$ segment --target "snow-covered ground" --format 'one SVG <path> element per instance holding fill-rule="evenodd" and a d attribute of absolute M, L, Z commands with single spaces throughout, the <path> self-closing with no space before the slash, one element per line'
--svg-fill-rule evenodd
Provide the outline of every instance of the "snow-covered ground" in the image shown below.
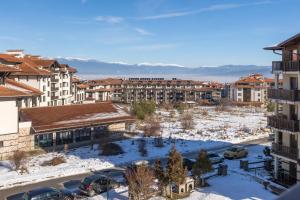
<path fill-rule="evenodd" d="M 0 162 L 0 177 L 0 189 L 41 181 L 58 177 L 71 175 L 98 170 L 128 163 L 136 160 L 156 158 L 165 156 L 169 151 L 174 141 L 178 150 L 183 153 L 194 152 L 202 148 L 210 149 L 211 148 L 226 146 L 230 144 L 267 136 L 269 131 L 263 129 L 266 127 L 266 117 L 264 113 L 255 109 L 241 108 L 231 108 L 230 111 L 220 112 L 215 111 L 215 107 L 198 107 L 188 111 L 194 113 L 195 125 L 195 129 L 188 131 L 183 131 L 180 124 L 178 112 L 175 112 L 175 116 L 172 123 L 170 119 L 170 113 L 162 110 L 156 112 L 162 121 L 162 135 L 164 139 L 164 147 L 155 147 L 153 143 L 153 138 L 146 138 L 148 154 L 146 157 L 142 157 L 138 151 L 138 142 L 139 136 L 129 139 L 117 142 L 123 149 L 125 153 L 120 155 L 112 156 L 101 156 L 97 144 L 92 147 L 83 147 L 66 152 L 42 154 L 28 159 L 26 166 L 29 173 L 22 174 L 10 170 L 9 161 Z M 44 161 L 49 160 L 56 156 L 64 156 L 67 162 L 56 166 L 40 166 Z M 176 138 L 176 140 L 169 140 L 169 138 Z M 208 115 L 202 113 L 206 110 Z"/>
<path fill-rule="evenodd" d="M 263 186 L 257 182 L 256 182 L 254 178 L 243 172 L 239 167 L 239 160 L 227 160 L 224 162 L 228 165 L 229 169 L 228 175 L 223 177 L 215 177 L 208 180 L 210 186 L 208 187 L 197 189 L 186 199 L 189 200 L 230 200 L 228 199 L 240 200 L 244 199 L 251 200 L 269 200 L 276 199 L 276 195 L 272 194 L 269 190 L 265 190 Z M 258 161 L 262 160 L 263 156 L 262 151 L 266 144 L 262 145 L 257 145 L 249 148 L 249 155 L 247 159 L 251 161 Z M 123 200 L 128 199 L 128 187 L 122 187 L 115 190 L 110 191 L 109 195 L 110 199 L 118 199 Z M 86 198 L 92 200 L 102 200 L 106 199 L 106 193 L 92 198 Z M 165 199 L 160 197 L 156 197 L 151 200 L 163 200 Z"/>

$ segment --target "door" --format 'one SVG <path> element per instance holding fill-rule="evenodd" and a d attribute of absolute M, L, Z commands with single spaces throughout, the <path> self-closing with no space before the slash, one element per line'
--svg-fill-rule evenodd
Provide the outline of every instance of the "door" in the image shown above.
<path fill-rule="evenodd" d="M 298 120 L 297 111 L 297 107 L 294 105 L 290 105 L 289 107 L 290 115 L 290 119 L 293 120 Z"/>
<path fill-rule="evenodd" d="M 290 89 L 293 90 L 297 90 L 298 88 L 298 82 L 297 77 L 290 77 Z"/>
<path fill-rule="evenodd" d="M 278 132 L 278 144 L 281 145 L 282 145 L 282 132 Z"/>
<path fill-rule="evenodd" d="M 297 164 L 292 162 L 289 162 L 289 180 L 290 184 L 294 184 L 296 182 L 297 178 Z"/>
<path fill-rule="evenodd" d="M 298 146 L 297 135 L 293 134 L 290 134 L 290 147 L 296 149 L 297 149 Z"/>

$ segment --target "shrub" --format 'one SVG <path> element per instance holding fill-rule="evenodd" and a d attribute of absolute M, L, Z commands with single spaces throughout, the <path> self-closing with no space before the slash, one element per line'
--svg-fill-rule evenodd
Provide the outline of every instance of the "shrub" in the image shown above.
<path fill-rule="evenodd" d="M 186 112 L 182 114 L 180 119 L 181 125 L 184 130 L 186 130 L 194 128 L 194 124 L 193 115 L 190 113 Z"/>
<path fill-rule="evenodd" d="M 142 120 L 144 120 L 146 116 L 152 115 L 155 111 L 156 107 L 156 105 L 154 101 L 143 101 L 141 102 L 134 102 L 131 108 L 132 113 L 139 119 Z"/>
<path fill-rule="evenodd" d="M 40 165 L 43 166 L 56 166 L 63 163 L 66 163 L 66 161 L 64 157 L 62 156 L 56 156 L 51 159 L 47 161 L 45 161 Z"/>
<path fill-rule="evenodd" d="M 152 169 L 145 165 L 140 165 L 135 168 L 128 168 L 125 172 L 125 176 L 128 186 L 129 199 L 138 199 L 140 200 L 149 199 L 151 195 L 152 191 L 152 187 L 154 184 L 155 177 Z"/>
<path fill-rule="evenodd" d="M 144 132 L 144 136 L 156 136 L 160 135 L 160 132 L 161 128 L 160 124 L 158 120 L 154 118 L 148 118 L 146 121 L 146 123 L 144 127 L 143 128 Z"/>
<path fill-rule="evenodd" d="M 27 157 L 27 156 L 26 152 L 22 151 L 16 151 L 11 157 L 10 159 L 15 169 L 15 170 L 19 170 L 22 165 L 23 165 L 25 160 Z"/>
<path fill-rule="evenodd" d="M 274 112 L 275 110 L 275 103 L 271 102 L 270 101 L 267 105 L 267 111 L 270 112 Z"/>
<path fill-rule="evenodd" d="M 101 149 L 102 151 L 102 155 L 106 155 L 107 156 L 112 155 L 116 155 L 123 154 L 124 152 L 121 146 L 117 144 L 113 143 L 109 143 L 102 145 Z"/>
<path fill-rule="evenodd" d="M 178 109 L 176 110 L 180 113 L 182 113 L 187 109 L 187 105 L 183 103 L 177 103 L 174 105 L 175 109 Z"/>
<path fill-rule="evenodd" d="M 208 157 L 207 156 L 207 152 L 204 150 L 200 150 L 197 160 L 193 167 L 192 171 L 193 175 L 198 177 L 205 173 L 210 172 L 212 169 L 212 165 Z"/>

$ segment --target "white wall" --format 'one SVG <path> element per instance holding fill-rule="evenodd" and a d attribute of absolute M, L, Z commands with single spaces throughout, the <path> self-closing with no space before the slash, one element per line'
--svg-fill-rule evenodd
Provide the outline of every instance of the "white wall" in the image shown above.
<path fill-rule="evenodd" d="M 16 104 L 16 100 L 14 99 L 0 99 L 0 135 L 15 133 L 19 132 L 18 131 L 18 108 Z"/>

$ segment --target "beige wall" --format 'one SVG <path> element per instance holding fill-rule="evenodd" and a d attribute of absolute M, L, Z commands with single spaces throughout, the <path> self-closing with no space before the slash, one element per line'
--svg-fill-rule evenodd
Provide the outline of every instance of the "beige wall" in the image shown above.
<path fill-rule="evenodd" d="M 16 100 L 14 99 L 0 99 L 0 135 L 10 134 L 13 133 L 17 133 L 18 131 L 18 108 L 16 104 Z"/>

